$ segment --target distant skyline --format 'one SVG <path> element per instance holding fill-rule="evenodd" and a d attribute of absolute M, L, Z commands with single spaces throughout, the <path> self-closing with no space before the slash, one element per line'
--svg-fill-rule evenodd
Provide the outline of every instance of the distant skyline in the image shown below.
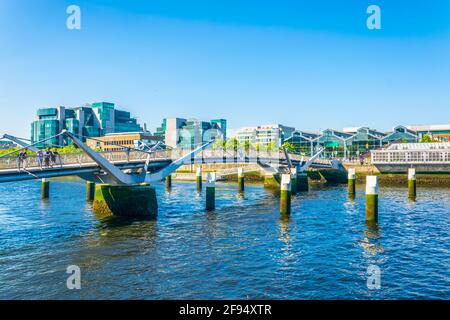
<path fill-rule="evenodd" d="M 437 124 L 450 124 L 450 2 L 443 0 L 430 1 L 382 0 L 287 1 L 186 0 L 118 1 L 109 0 L 67 1 L 44 0 L 37 2 L 18 0 L 0 0 L 0 134 L 7 133 L 28 137 L 37 108 L 60 106 L 72 107 L 97 101 L 114 102 L 119 108 L 129 111 L 153 132 L 165 117 L 197 118 L 203 120 L 227 118 L 230 129 L 264 124 L 279 123 L 306 131 L 318 131 L 322 129 L 366 126 L 385 132 L 396 125 Z M 381 8 L 382 30 L 369 30 L 366 26 L 366 9 L 373 3 Z M 81 8 L 81 30 L 66 29 L 66 8 L 73 3 Z"/>

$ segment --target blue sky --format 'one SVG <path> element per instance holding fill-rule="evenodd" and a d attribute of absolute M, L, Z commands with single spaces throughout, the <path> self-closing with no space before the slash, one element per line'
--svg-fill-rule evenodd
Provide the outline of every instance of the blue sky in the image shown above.
<path fill-rule="evenodd" d="M 186 0 L 112 1 L 0 0 L 0 131 L 27 137 L 37 108 L 59 105 L 70 107 L 93 101 L 111 101 L 135 115 L 153 131 L 165 117 L 227 118 L 231 128 L 268 123 L 280 123 L 308 131 L 364 125 L 386 131 L 396 124 L 427 124 L 450 123 L 450 1 L 439 0 L 429 1 L 383 0 L 287 1 Z M 66 25 L 66 7 L 71 4 L 80 5 L 82 15 L 81 30 L 67 30 Z M 366 9 L 371 4 L 379 5 L 382 13 L 382 30 L 367 30 L 366 25 Z"/>

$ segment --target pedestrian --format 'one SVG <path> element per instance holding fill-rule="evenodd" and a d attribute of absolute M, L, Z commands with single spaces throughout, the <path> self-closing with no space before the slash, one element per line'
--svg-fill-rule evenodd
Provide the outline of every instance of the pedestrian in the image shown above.
<path fill-rule="evenodd" d="M 58 151 L 56 150 L 58 149 L 54 149 L 53 156 L 54 156 L 55 164 L 59 163 L 60 167 L 62 167 L 62 164 L 60 156 Z"/>
<path fill-rule="evenodd" d="M 39 150 L 37 153 L 38 164 L 41 170 L 42 170 L 44 158 L 44 154 L 43 154 L 42 150 Z"/>
<path fill-rule="evenodd" d="M 18 158 L 18 165 L 19 173 L 23 167 L 24 171 L 27 167 L 27 165 L 28 159 L 27 161 L 28 156 L 27 153 L 27 149 L 25 149 L 19 153 Z"/>
<path fill-rule="evenodd" d="M 53 169 L 53 165 L 56 165 L 56 156 L 54 151 L 50 150 L 50 154 L 51 166 Z"/>
<path fill-rule="evenodd" d="M 24 152 L 20 151 L 17 158 L 17 162 L 19 173 L 21 170 L 21 168 L 23 164 L 23 153 Z"/>
<path fill-rule="evenodd" d="M 23 166 L 25 170 L 28 166 L 28 152 L 27 154 L 28 149 L 26 147 L 23 153 Z"/>
<path fill-rule="evenodd" d="M 50 156 L 51 152 L 49 147 L 45 152 L 44 157 L 44 159 L 45 167 L 48 168 L 50 167 Z"/>

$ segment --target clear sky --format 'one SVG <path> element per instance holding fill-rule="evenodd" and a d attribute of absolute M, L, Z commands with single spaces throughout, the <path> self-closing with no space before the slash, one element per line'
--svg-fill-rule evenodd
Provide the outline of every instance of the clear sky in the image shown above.
<path fill-rule="evenodd" d="M 126 0 L 59 1 L 53 0 L 0 0 L 0 131 L 27 137 L 37 108 L 59 105 L 71 107 L 94 101 L 110 101 L 135 115 L 153 131 L 165 116 L 195 117 L 200 119 L 227 118 L 231 128 L 257 124 L 280 123 L 309 131 L 365 125 L 385 131 L 398 124 L 429 124 L 450 123 L 450 1 L 362 0 L 267 1 L 261 0 Z M 366 26 L 366 9 L 371 3 L 381 7 L 382 30 L 369 30 Z M 81 30 L 67 30 L 66 25 L 66 9 L 71 3 L 81 7 Z"/>

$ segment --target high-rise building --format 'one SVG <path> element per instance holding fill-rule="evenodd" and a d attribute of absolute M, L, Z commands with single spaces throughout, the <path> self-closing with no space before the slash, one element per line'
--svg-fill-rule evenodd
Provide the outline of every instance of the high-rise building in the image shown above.
<path fill-rule="evenodd" d="M 220 119 L 208 121 L 201 121 L 196 119 L 170 118 L 164 118 L 161 127 L 156 128 L 155 136 L 162 138 L 167 146 L 174 148 L 180 147 L 181 148 L 194 148 L 213 139 L 226 137 L 227 124 L 225 119 Z"/>
<path fill-rule="evenodd" d="M 124 132 L 139 132 L 143 130 L 137 122 L 136 118 L 132 118 L 129 112 L 115 109 L 115 104 L 106 102 L 99 102 L 89 105 L 72 108 L 66 108 L 62 106 L 54 108 L 48 108 L 38 109 L 36 119 L 31 125 L 31 139 L 33 144 L 39 141 L 46 140 L 38 144 L 37 147 L 58 146 L 66 145 L 70 142 L 66 140 L 61 136 L 53 137 L 65 129 L 76 135 L 84 141 L 88 137 L 99 137 L 109 133 Z"/>

